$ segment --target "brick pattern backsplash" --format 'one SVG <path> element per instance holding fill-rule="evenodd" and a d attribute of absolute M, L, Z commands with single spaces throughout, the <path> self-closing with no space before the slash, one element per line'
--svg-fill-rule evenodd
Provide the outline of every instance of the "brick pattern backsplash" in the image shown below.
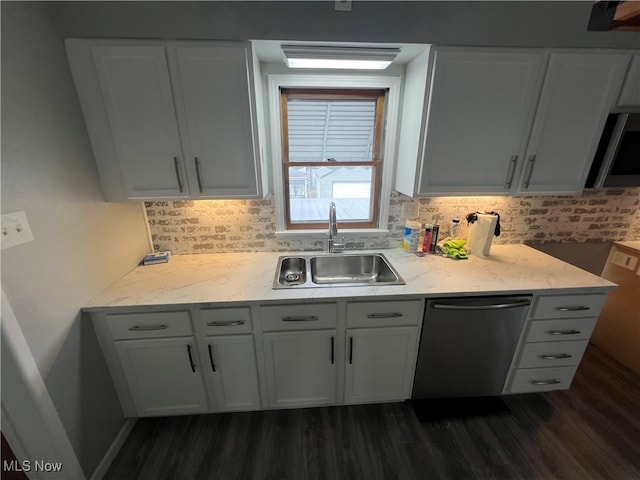
<path fill-rule="evenodd" d="M 460 237 L 466 238 L 467 228 L 464 218 L 468 213 L 481 210 L 498 212 L 501 216 L 501 236 L 494 238 L 494 244 L 522 243 L 526 240 L 537 242 L 580 242 L 618 240 L 640 240 L 640 187 L 628 188 L 610 188 L 585 190 L 581 195 L 566 196 L 482 197 L 440 197 L 416 199 L 394 192 L 390 200 L 388 234 L 372 236 L 348 236 L 347 242 L 361 243 L 368 249 L 400 247 L 404 227 L 403 204 L 408 203 L 419 211 L 419 221 L 431 223 L 438 217 L 444 235 L 452 218 L 458 216 L 461 220 Z M 154 249 L 169 250 L 176 254 L 186 254 L 243 251 L 282 251 L 323 250 L 326 235 L 319 233 L 317 238 L 294 240 L 276 238 L 274 201 L 271 196 L 264 200 L 226 200 L 150 202 L 145 203 Z"/>

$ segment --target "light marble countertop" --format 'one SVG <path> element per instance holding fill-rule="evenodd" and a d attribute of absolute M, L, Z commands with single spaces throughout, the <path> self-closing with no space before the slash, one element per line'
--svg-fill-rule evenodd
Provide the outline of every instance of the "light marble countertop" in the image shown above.
<path fill-rule="evenodd" d="M 97 310 L 114 307 L 134 307 L 243 302 L 315 301 L 325 299 L 403 296 L 446 296 L 464 294 L 498 294 L 559 292 L 558 288 L 570 293 L 586 293 L 597 290 L 605 291 L 616 287 L 613 283 L 524 245 L 494 245 L 488 258 L 469 256 L 469 260 L 457 260 L 431 255 L 420 257 L 405 252 L 401 249 L 379 250 L 375 253 L 383 253 L 405 281 L 407 285 L 372 286 L 272 289 L 278 258 L 284 255 L 322 254 L 322 252 L 270 252 L 181 255 L 172 256 L 170 263 L 137 267 L 88 303 L 84 310 Z"/>
<path fill-rule="evenodd" d="M 631 249 L 636 250 L 640 252 L 640 241 L 616 241 L 615 244 L 618 245 L 624 246 Z"/>

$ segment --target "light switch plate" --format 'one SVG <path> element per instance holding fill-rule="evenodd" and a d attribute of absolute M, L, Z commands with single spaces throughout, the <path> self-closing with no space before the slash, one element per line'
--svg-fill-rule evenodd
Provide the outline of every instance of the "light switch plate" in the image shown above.
<path fill-rule="evenodd" d="M 34 238 L 24 211 L 15 212 L 7 214 L 3 214 L 1 218 L 0 239 L 2 250 L 33 241 Z"/>
<path fill-rule="evenodd" d="M 352 7 L 352 1 L 350 0 L 335 0 L 335 10 L 338 11 L 351 11 Z"/>

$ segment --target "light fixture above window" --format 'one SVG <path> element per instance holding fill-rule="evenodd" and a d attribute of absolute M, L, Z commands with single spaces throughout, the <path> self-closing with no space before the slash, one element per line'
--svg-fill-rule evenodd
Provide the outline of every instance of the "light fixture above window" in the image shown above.
<path fill-rule="evenodd" d="M 387 68 L 393 61 L 401 50 L 397 48 L 344 47 L 333 46 L 287 45 L 282 45 L 282 51 L 286 65 L 290 68 L 339 69 L 358 69 L 379 70 Z"/>

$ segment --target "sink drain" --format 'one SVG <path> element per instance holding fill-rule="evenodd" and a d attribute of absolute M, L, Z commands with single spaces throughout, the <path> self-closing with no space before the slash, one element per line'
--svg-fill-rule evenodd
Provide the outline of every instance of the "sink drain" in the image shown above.
<path fill-rule="evenodd" d="M 300 280 L 300 274 L 294 273 L 290 273 L 285 276 L 285 280 L 288 282 L 294 282 Z"/>

